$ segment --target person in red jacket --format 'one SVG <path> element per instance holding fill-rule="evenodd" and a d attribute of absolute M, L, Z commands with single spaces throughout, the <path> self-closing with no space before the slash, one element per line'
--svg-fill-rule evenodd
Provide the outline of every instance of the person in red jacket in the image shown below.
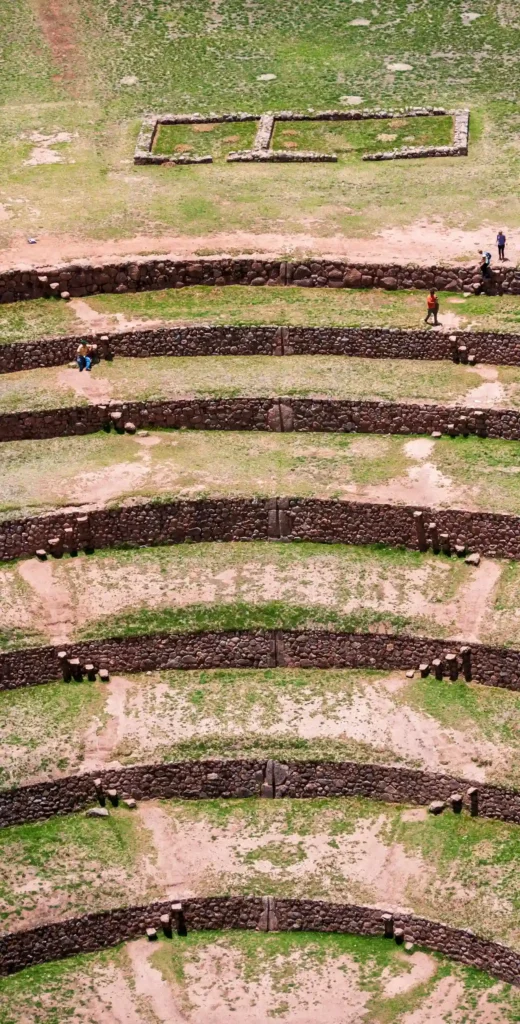
<path fill-rule="evenodd" d="M 424 322 L 428 323 L 432 314 L 433 314 L 433 325 L 435 326 L 439 325 L 438 317 L 439 303 L 437 297 L 436 290 L 431 287 L 427 300 L 427 313 Z"/>

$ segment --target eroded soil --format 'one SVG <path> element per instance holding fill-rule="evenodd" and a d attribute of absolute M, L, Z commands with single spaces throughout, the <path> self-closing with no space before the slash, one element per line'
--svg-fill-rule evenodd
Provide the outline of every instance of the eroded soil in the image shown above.
<path fill-rule="evenodd" d="M 29 970 L 24 975 L 0 981 L 0 1012 L 6 1007 L 22 1023 L 43 1024 L 54 1011 L 77 1024 L 204 1024 L 209 1019 L 216 1024 L 230 1024 L 238 1019 L 259 1024 L 272 1018 L 308 1024 L 463 1024 L 469 1011 L 480 1024 L 509 1024 L 514 1018 L 517 999 L 507 986 L 494 982 L 420 950 L 408 955 L 379 939 L 360 939 L 343 936 L 237 934 L 206 935 L 193 933 L 186 939 L 148 943 L 143 938 L 120 949 L 62 962 L 52 976 Z"/>

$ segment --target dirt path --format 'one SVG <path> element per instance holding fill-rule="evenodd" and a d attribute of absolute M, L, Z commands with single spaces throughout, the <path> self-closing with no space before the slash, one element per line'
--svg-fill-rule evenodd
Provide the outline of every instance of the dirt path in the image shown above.
<path fill-rule="evenodd" d="M 93 404 L 105 404 L 110 402 L 112 394 L 113 388 L 112 384 L 103 376 L 99 377 L 95 374 L 96 366 L 91 373 L 85 370 L 81 372 L 76 368 L 68 368 L 60 370 L 57 378 L 58 384 L 68 390 L 73 389 L 78 397 L 86 398 Z"/>
<path fill-rule="evenodd" d="M 78 16 L 74 0 L 33 0 L 33 6 L 41 29 L 46 42 L 50 48 L 53 60 L 58 69 L 58 73 L 53 76 L 54 80 L 63 83 L 69 92 L 75 97 L 84 96 L 85 82 L 81 70 L 84 66 L 84 57 L 77 43 L 76 23 Z M 77 79 L 81 74 L 81 82 Z"/>
<path fill-rule="evenodd" d="M 468 576 L 468 580 L 458 600 L 453 602 L 456 609 L 455 616 L 459 629 L 453 638 L 467 642 L 480 642 L 480 632 L 488 614 L 492 611 L 494 593 L 502 572 L 502 567 L 500 563 L 485 558 L 476 571 Z"/>
<path fill-rule="evenodd" d="M 419 221 L 406 227 L 383 230 L 373 237 L 317 236 L 307 234 L 261 233 L 241 231 L 192 236 L 165 234 L 160 236 L 144 235 L 118 240 L 79 239 L 68 235 L 40 235 L 36 246 L 28 246 L 26 236 L 15 236 L 9 247 L 0 251 L 0 270 L 16 266 L 22 263 L 37 266 L 76 259 L 118 257 L 137 255 L 165 255 L 176 258 L 215 254 L 262 256 L 270 258 L 312 255 L 334 258 L 344 258 L 350 261 L 414 263 L 423 264 L 455 260 L 462 265 L 465 259 L 474 264 L 484 239 L 495 229 L 485 223 L 473 232 L 448 228 L 441 222 Z M 520 229 L 507 230 L 509 265 L 515 265 L 520 254 Z M 49 9 L 52 0 L 38 0 L 42 8 Z"/>
<path fill-rule="evenodd" d="M 31 587 L 39 601 L 42 623 L 49 636 L 50 643 L 57 644 L 69 642 L 75 627 L 75 615 L 70 603 L 70 593 L 64 585 L 60 584 L 54 575 L 54 564 L 49 560 L 42 562 L 35 558 L 18 563 L 18 571 L 23 580 Z"/>
<path fill-rule="evenodd" d="M 104 723 L 97 717 L 91 722 L 84 736 L 84 757 L 81 770 L 86 771 L 95 770 L 100 767 L 121 767 L 120 762 L 113 758 L 113 753 L 125 732 L 125 723 L 127 719 L 126 707 L 128 694 L 135 684 L 132 680 L 119 676 L 112 676 L 107 688 L 107 698 L 104 709 L 104 714 L 108 717 Z"/>
<path fill-rule="evenodd" d="M 136 996 L 144 998 L 152 1011 L 156 1020 L 164 1024 L 185 1024 L 187 1018 L 180 1008 L 172 987 L 163 977 L 161 973 L 150 961 L 150 957 L 157 947 L 142 940 L 129 943 L 126 947 L 132 970 Z"/>

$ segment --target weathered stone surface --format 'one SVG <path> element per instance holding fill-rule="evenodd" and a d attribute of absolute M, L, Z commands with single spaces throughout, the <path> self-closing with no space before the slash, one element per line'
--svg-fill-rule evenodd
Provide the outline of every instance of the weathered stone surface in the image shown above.
<path fill-rule="evenodd" d="M 182 900 L 182 914 L 187 930 L 257 929 L 274 925 L 280 932 L 297 930 L 333 932 L 366 936 L 383 936 L 385 927 L 381 910 L 364 906 L 299 899 L 280 899 L 272 897 L 207 897 Z M 171 916 L 170 902 L 157 902 L 143 906 L 131 906 L 100 913 L 93 913 L 5 936 L 0 939 L 0 974 L 8 975 L 32 965 L 109 947 L 142 936 L 149 929 L 157 931 L 162 919 Z M 520 985 L 520 954 L 504 945 L 476 936 L 470 929 L 463 930 L 413 915 L 397 912 L 392 915 L 394 937 L 440 953 L 456 961 L 486 972 L 498 979 L 514 985 Z"/>
<path fill-rule="evenodd" d="M 95 333 L 90 336 L 104 358 L 121 356 L 140 357 L 167 355 L 202 355 L 339 354 L 378 358 L 398 358 L 440 360 L 453 360 L 458 351 L 456 335 L 454 344 L 446 334 L 428 330 L 414 330 L 379 328 L 277 327 L 241 327 L 216 325 L 208 326 L 149 328 L 102 335 Z M 80 340 L 80 336 L 72 336 L 0 345 L 0 374 L 43 366 L 66 365 L 73 357 Z M 520 366 L 520 334 L 484 332 L 465 332 L 457 337 L 474 353 L 476 361 Z M 330 271 L 328 283 L 343 282 L 343 271 Z M 362 285 L 367 288 L 372 282 L 372 276 L 362 275 Z M 351 270 L 347 276 L 349 280 L 357 280 L 355 271 Z"/>
<path fill-rule="evenodd" d="M 102 791 L 96 787 L 96 781 L 106 788 L 115 787 L 125 794 L 125 799 L 202 799 L 222 797 L 318 798 L 323 797 L 363 797 L 390 803 L 405 803 L 442 808 L 458 793 L 466 791 L 466 806 L 471 814 L 520 824 L 520 791 L 486 783 L 473 784 L 469 779 L 391 765 L 347 761 L 341 762 L 311 761 L 287 762 L 273 790 L 273 773 L 276 763 L 255 760 L 194 761 L 149 764 L 105 769 L 101 772 L 80 774 L 0 792 L 0 825 L 4 827 L 76 812 L 94 803 Z M 210 781 L 209 774 L 217 777 Z"/>

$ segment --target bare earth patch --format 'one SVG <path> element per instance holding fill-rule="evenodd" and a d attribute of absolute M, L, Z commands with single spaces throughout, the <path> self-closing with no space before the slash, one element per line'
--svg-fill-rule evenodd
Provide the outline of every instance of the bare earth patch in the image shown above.
<path fill-rule="evenodd" d="M 409 706 L 400 693 L 406 682 L 404 672 L 375 679 L 352 678 L 345 671 L 343 696 L 333 684 L 342 674 L 337 672 L 300 673 L 300 679 L 307 683 L 298 687 L 297 697 L 290 686 L 291 672 L 287 672 L 288 680 L 286 691 L 246 671 L 235 683 L 218 682 L 218 674 L 207 673 L 204 685 L 206 700 L 199 708 L 195 698 L 200 694 L 198 673 L 175 675 L 157 673 L 135 677 L 113 677 L 106 689 L 105 725 L 95 718 L 85 735 L 83 771 L 120 764 L 123 752 L 141 763 L 157 759 L 158 753 L 177 743 L 215 737 L 233 744 L 235 749 L 241 738 L 259 736 L 274 740 L 299 738 L 309 741 L 322 739 L 351 740 L 374 749 L 373 759 L 378 761 L 378 753 L 385 751 L 397 762 L 404 762 L 439 772 L 450 772 L 479 780 L 487 777 L 486 766 L 493 765 L 494 773 L 502 764 L 506 772 L 510 756 L 508 748 L 485 738 L 477 727 L 451 728 L 441 725 L 433 716 Z M 247 695 L 251 687 L 264 698 L 248 702 Z"/>
<path fill-rule="evenodd" d="M 138 806 L 139 821 L 153 836 L 154 860 L 149 863 L 149 869 L 169 898 L 221 891 L 230 891 L 229 887 L 242 890 L 244 881 L 249 891 L 261 892 L 262 879 L 290 886 L 291 890 L 306 878 L 312 879 L 314 892 L 339 901 L 356 899 L 361 891 L 377 906 L 411 911 L 406 893 L 409 885 L 418 886 L 428 870 L 423 858 L 412 856 L 398 842 L 390 846 L 381 841 L 380 834 L 386 819 L 384 815 L 367 821 L 360 820 L 354 832 L 336 836 L 332 847 L 330 831 L 292 834 L 283 828 L 285 811 L 278 815 L 277 808 L 261 826 L 261 831 L 235 816 L 228 826 L 208 826 L 208 820 L 182 821 L 169 803 L 159 805 L 154 801 L 145 801 Z M 279 846 L 283 847 L 283 861 L 279 864 L 272 859 Z M 333 877 L 335 881 L 334 894 L 328 889 Z"/>
<path fill-rule="evenodd" d="M 217 254 L 238 256 L 243 255 L 264 256 L 270 258 L 313 255 L 328 258 L 345 257 L 352 261 L 381 262 L 412 262 L 426 264 L 454 260 L 475 263 L 477 258 L 467 261 L 467 252 L 476 253 L 492 228 L 485 222 L 472 231 L 448 227 L 440 220 L 425 218 L 405 227 L 384 229 L 371 237 L 363 238 L 340 234 L 325 237 L 310 234 L 258 233 L 247 231 L 221 232 L 196 236 L 166 235 L 139 235 L 122 239 L 105 241 L 98 239 L 79 240 L 73 236 L 48 234 L 39 240 L 37 253 L 29 252 L 25 238 L 15 238 L 1 253 L 2 260 L 0 270 L 31 262 L 35 266 L 80 258 L 123 257 L 145 253 L 181 258 L 192 257 L 209 250 Z M 508 252 L 510 260 L 515 262 L 520 254 L 520 229 L 508 230 Z M 358 97 L 347 97 L 345 101 L 351 102 Z"/>
<path fill-rule="evenodd" d="M 448 636 L 477 639 L 484 619 L 488 628 L 493 608 L 493 594 L 501 572 L 501 563 L 487 560 L 475 572 L 457 562 L 429 560 L 415 566 L 383 563 L 376 555 L 359 558 L 356 553 L 339 558 L 327 553 L 289 559 L 270 548 L 265 554 L 260 543 L 256 552 L 250 544 L 230 549 L 209 544 L 186 553 L 186 548 L 164 548 L 158 558 L 154 552 L 132 553 L 130 572 L 128 561 L 117 554 L 44 563 L 30 560 L 20 563 L 22 577 L 38 598 L 38 610 L 42 601 L 47 605 L 45 614 L 56 621 L 62 631 L 62 607 L 66 605 L 67 627 L 61 633 L 63 640 L 72 638 L 81 627 L 112 614 L 139 608 L 182 607 L 200 603 L 261 602 L 276 600 L 333 608 L 342 614 L 368 609 L 431 621 L 446 629 Z M 13 587 L 12 570 L 5 570 L 7 591 Z M 203 575 L 198 557 L 199 551 L 206 556 Z M 0 572 L 0 595 L 4 577 Z"/>

